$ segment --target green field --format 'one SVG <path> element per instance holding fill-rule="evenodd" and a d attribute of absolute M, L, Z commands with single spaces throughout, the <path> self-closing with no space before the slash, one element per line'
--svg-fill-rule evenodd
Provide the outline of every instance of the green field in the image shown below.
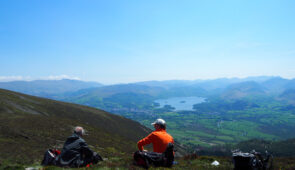
<path fill-rule="evenodd" d="M 295 132 L 291 129 L 295 129 L 295 110 L 291 109 L 286 109 L 289 105 L 278 101 L 263 98 L 255 101 L 255 107 L 251 107 L 252 101 L 253 100 L 247 99 L 237 102 L 214 100 L 210 102 L 195 105 L 195 111 L 188 111 L 174 112 L 170 110 L 160 109 L 154 109 L 152 115 L 127 113 L 122 115 L 137 121 L 150 128 L 154 128 L 149 124 L 157 118 L 163 118 L 167 123 L 167 131 L 172 134 L 179 143 L 194 147 L 199 146 L 213 146 L 223 144 L 231 144 L 255 138 L 267 140 L 278 140 L 295 137 Z M 251 106 L 239 107 L 241 104 Z"/>

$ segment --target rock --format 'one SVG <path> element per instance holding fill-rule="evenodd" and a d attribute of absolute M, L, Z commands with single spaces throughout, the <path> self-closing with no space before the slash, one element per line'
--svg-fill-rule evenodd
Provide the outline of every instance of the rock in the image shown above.
<path fill-rule="evenodd" d="M 215 161 L 210 164 L 216 166 L 220 165 L 220 163 L 219 162 L 215 160 Z"/>
<path fill-rule="evenodd" d="M 40 168 L 32 167 L 29 167 L 25 168 L 25 170 L 38 170 Z"/>

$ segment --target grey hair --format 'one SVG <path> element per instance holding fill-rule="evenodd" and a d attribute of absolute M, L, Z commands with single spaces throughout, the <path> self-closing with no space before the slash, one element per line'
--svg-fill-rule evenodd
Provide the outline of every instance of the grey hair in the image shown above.
<path fill-rule="evenodd" d="M 81 136 L 85 134 L 85 130 L 82 128 L 84 127 L 76 126 L 74 130 L 74 134 L 75 133 Z"/>

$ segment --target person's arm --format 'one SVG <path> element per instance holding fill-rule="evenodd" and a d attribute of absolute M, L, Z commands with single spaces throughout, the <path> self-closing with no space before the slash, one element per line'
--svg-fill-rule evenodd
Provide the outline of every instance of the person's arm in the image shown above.
<path fill-rule="evenodd" d="M 137 144 L 139 150 L 142 151 L 144 150 L 143 146 L 146 145 L 150 144 L 150 142 L 151 144 L 153 140 L 153 136 L 154 136 L 152 132 L 151 134 L 150 134 L 146 137 L 139 141 Z"/>
<path fill-rule="evenodd" d="M 93 151 L 88 147 L 87 143 L 83 140 L 80 142 L 81 149 L 83 153 L 86 157 L 91 156 L 93 155 Z"/>

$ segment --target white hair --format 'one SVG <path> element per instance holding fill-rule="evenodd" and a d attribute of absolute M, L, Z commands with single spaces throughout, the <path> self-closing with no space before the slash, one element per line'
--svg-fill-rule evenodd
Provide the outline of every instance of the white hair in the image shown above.
<path fill-rule="evenodd" d="M 77 126 L 76 128 L 75 126 L 74 132 L 79 135 L 81 136 L 85 134 L 85 129 L 84 131 L 83 127 Z"/>

